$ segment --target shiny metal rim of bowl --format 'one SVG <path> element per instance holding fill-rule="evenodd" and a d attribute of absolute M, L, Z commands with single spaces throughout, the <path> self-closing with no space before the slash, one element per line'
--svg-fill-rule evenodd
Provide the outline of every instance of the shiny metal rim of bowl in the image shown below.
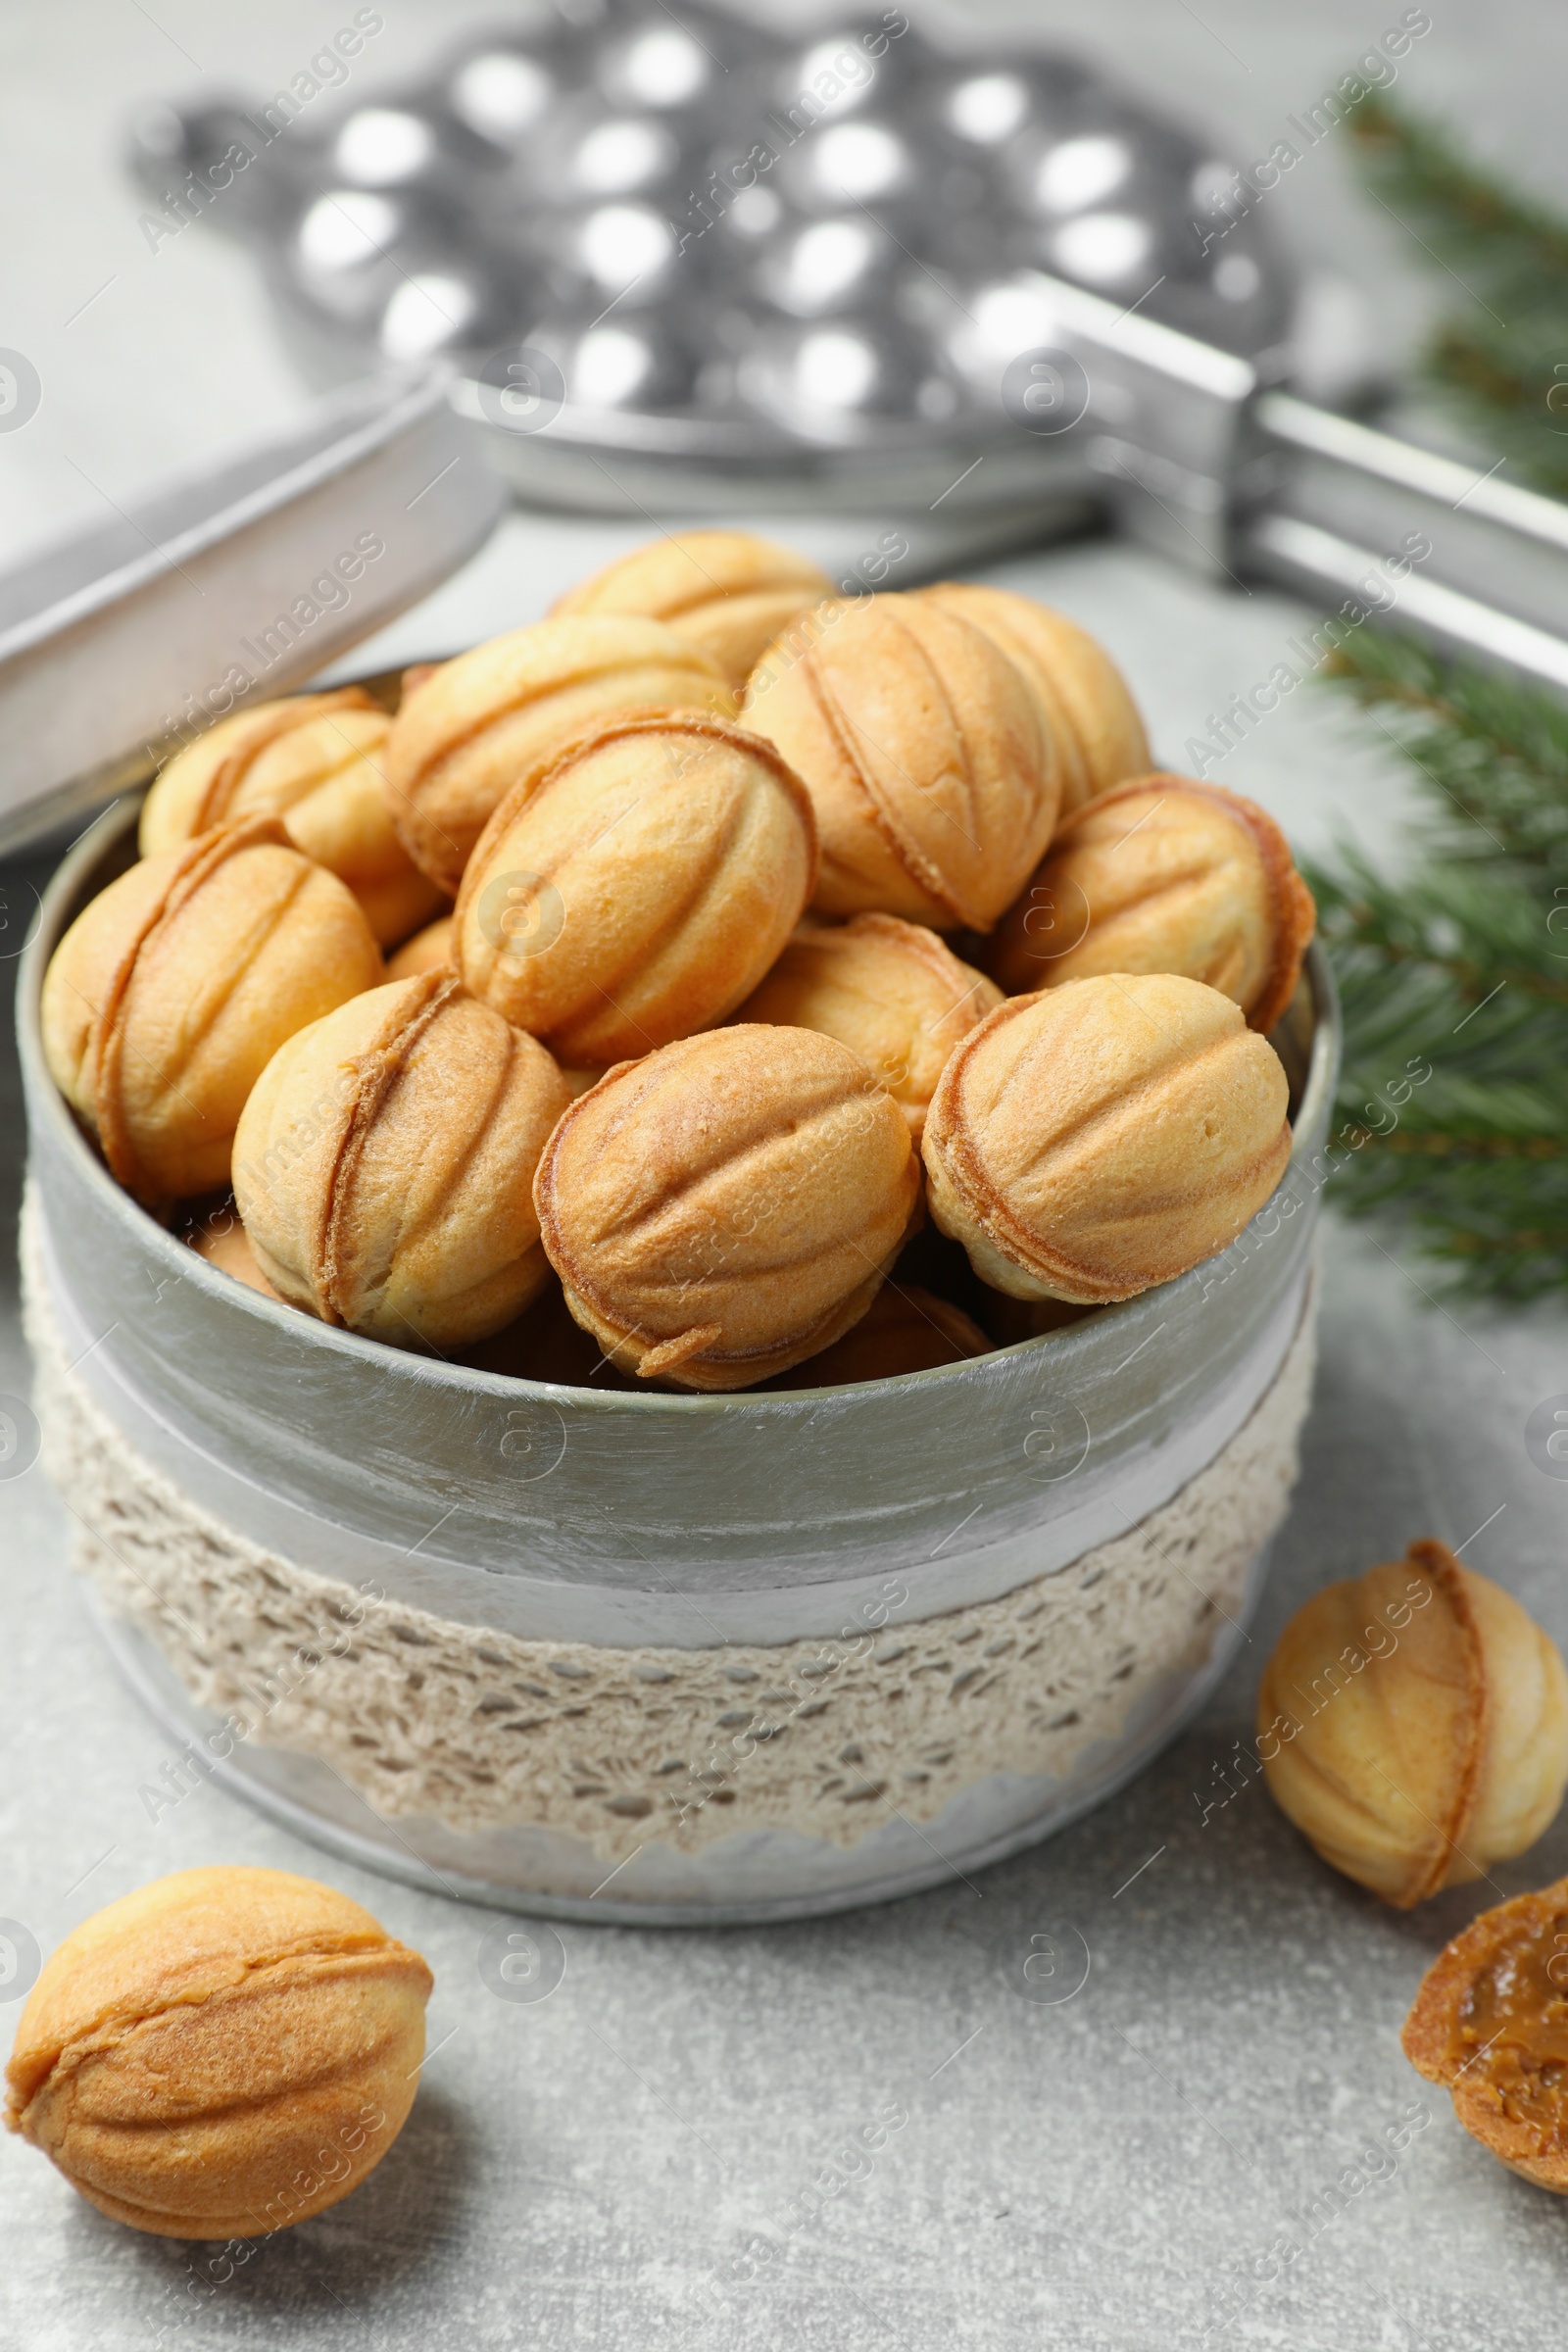
<path fill-rule="evenodd" d="M 599 1609 L 597 1640 L 780 1640 L 824 1628 L 890 1570 L 911 1581 L 911 1614 L 926 1615 L 993 1595 L 1080 1555 L 1166 1500 L 1234 1435 L 1272 1378 L 1300 1313 L 1337 1070 L 1340 1018 L 1327 961 L 1314 946 L 1294 1006 L 1274 1036 L 1293 1079 L 1293 1160 L 1274 1199 L 1227 1250 L 1173 1282 L 1055 1334 L 953 1366 L 834 1390 L 714 1396 L 605 1394 L 459 1368 L 317 1324 L 212 1270 L 119 1189 L 46 1074 L 37 1020 L 42 972 L 78 907 L 133 858 L 134 808 L 121 804 L 97 822 L 56 874 L 23 962 L 18 1011 L 33 1171 L 59 1300 L 90 1349 L 81 1370 L 121 1421 L 138 1416 L 210 1485 L 199 1495 L 241 1532 L 278 1546 L 278 1526 L 310 1529 L 313 1559 L 330 1573 L 364 1560 L 392 1566 L 392 1591 L 461 1621 L 558 1633 L 564 1593 Z"/>

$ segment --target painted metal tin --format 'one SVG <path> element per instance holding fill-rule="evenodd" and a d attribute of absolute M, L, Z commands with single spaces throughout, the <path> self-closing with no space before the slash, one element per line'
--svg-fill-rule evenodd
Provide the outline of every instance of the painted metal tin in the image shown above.
<path fill-rule="evenodd" d="M 1302 1318 L 1338 1052 L 1338 1012 L 1326 962 L 1314 948 L 1294 1005 L 1274 1037 L 1291 1078 L 1296 1147 L 1280 1192 L 1229 1250 L 1177 1281 L 1057 1332 L 971 1361 L 851 1388 L 715 1396 L 607 1393 L 508 1378 L 384 1348 L 268 1300 L 206 1265 L 117 1187 L 47 1077 L 38 1031 L 38 996 L 48 956 L 76 910 L 134 857 L 134 809 L 122 804 L 99 820 L 56 875 L 23 966 L 19 1017 L 46 1292 L 81 1382 L 141 1455 L 235 1534 L 351 1583 L 371 1576 L 389 1595 L 455 1625 L 616 1647 L 773 1643 L 837 1634 L 897 1575 L 908 1623 L 993 1599 L 1081 1558 L 1167 1502 L 1223 1450 L 1272 1384 Z M 799 1915 L 901 1892 L 1013 1849 L 1098 1802 L 1172 1736 L 1240 1639 L 1240 1619 L 1200 1667 L 1149 1695 L 1121 1736 L 1067 1782 L 971 1790 L 937 1847 L 896 1822 L 849 1851 L 781 1833 L 734 1839 L 698 1857 L 651 1854 L 617 1878 L 613 1905 L 593 1898 L 594 1856 L 558 1836 L 519 1828 L 467 1838 L 438 1825 L 385 1824 L 329 1770 L 306 1757 L 247 1745 L 223 1769 L 233 1786 L 318 1838 L 394 1871 L 520 1908 L 674 1922 Z M 135 1685 L 166 1721 L 194 1732 L 203 1719 L 145 1638 L 120 1626 L 109 1638 Z"/>

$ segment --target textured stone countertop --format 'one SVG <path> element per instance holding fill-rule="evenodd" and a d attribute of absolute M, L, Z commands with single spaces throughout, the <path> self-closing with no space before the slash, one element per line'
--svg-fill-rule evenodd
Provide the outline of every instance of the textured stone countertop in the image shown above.
<path fill-rule="evenodd" d="M 773 1932 L 669 1933 L 563 1927 L 566 1973 L 548 2001 L 513 2006 L 486 1991 L 474 1960 L 489 1916 L 326 1858 L 209 1785 L 153 1823 L 138 1797 L 169 1744 L 115 1677 L 64 1565 L 70 1510 L 35 1471 L 0 1485 L 0 1910 L 47 1949 L 91 1909 L 149 1879 L 201 1861 L 255 1861 L 330 1877 L 429 1956 L 436 1974 L 426 2078 L 408 2129 L 365 2189 L 234 2269 L 101 2220 L 19 2140 L 0 2142 L 0 2352 L 378 2346 L 393 2352 L 602 2344 L 825 2352 L 1166 2352 L 1203 2342 L 1297 2352 L 1534 2352 L 1562 2343 L 1568 2212 L 1492 2163 L 1401 2058 L 1396 2031 L 1427 1960 L 1479 1906 L 1568 1871 L 1568 1818 L 1490 1884 L 1396 1917 L 1321 1867 L 1235 1762 L 1269 1642 L 1307 1592 L 1433 1533 L 1511 1589 L 1568 1642 L 1568 1485 L 1535 1468 L 1522 1440 L 1531 1409 L 1568 1383 L 1563 1317 L 1433 1306 L 1421 1272 L 1329 1216 L 1322 1365 L 1298 1498 L 1250 1642 L 1200 1720 L 1150 1772 L 1085 1822 L 1011 1863 L 904 1904 Z M 106 158 L 124 104 L 194 77 L 271 83 L 339 20 L 316 6 L 66 0 L 0 25 L 5 160 L 27 234 L 9 255 L 5 340 L 33 352 L 47 388 L 35 425 L 0 441 L 0 495 L 28 535 L 92 511 L 77 466 L 110 495 L 297 402 L 243 265 L 197 233 L 153 259 L 135 252 L 132 204 Z M 1105 541 L 1040 553 L 996 568 L 1099 628 L 1130 670 L 1168 758 L 1227 695 L 1263 675 L 1306 612 L 1274 594 L 1224 595 Z M 1332 0 L 1312 13 L 1114 0 L 1082 35 L 1253 143 L 1397 15 Z M 1484 144 L 1562 162 L 1556 133 L 1566 28 L 1544 10 L 1515 5 L 1438 22 L 1407 74 L 1414 94 L 1459 113 Z M 1266 802 L 1304 848 L 1346 827 L 1387 845 L 1404 801 L 1392 767 L 1332 705 L 1296 695 L 1217 772 Z M 479 563 L 388 639 L 397 655 L 527 618 L 615 534 L 517 518 Z M 1291 191 L 1292 226 L 1319 259 L 1336 258 L 1359 217 L 1330 157 L 1315 188 Z M 1021 1997 L 1032 1936 L 1081 1937 L 1092 1964 L 1079 1990 L 1055 2004 Z M 13 1230 L 24 1144 L 9 1032 L 0 1054 L 0 1231 Z M 473 10 L 399 3 L 373 74 L 393 74 Z M 0 867 L 0 973 L 8 983 L 46 859 Z M 26 1393 L 9 1239 L 0 1286 L 0 1392 Z M 1381 225 L 1354 240 L 1362 275 L 1402 267 Z M 850 2135 L 881 2117 L 889 2129 L 874 2158 L 839 2166 Z M 1056 5 L 985 14 L 1062 30 L 1077 21 Z M 1391 2125 L 1407 2141 L 1396 2159 L 1361 2160 Z"/>

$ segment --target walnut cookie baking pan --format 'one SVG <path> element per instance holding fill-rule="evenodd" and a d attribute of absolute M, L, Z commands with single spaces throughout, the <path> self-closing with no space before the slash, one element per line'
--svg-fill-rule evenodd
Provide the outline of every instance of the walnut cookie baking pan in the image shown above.
<path fill-rule="evenodd" d="M 684 1924 L 801 1916 L 916 1890 L 1040 1838 L 1106 1796 L 1171 1737 L 1226 1665 L 1243 1629 L 1291 1489 L 1312 1369 L 1311 1248 L 1339 1033 L 1331 981 L 1315 948 L 1271 1037 L 1290 1090 L 1290 1162 L 1276 1192 L 1230 1245 L 1157 1287 L 1084 1314 L 996 1293 L 979 1328 L 959 1248 L 928 1222 L 899 1256 L 879 1312 L 929 1367 L 867 1380 L 864 1357 L 795 1360 L 763 1390 L 676 1394 L 618 1375 L 551 1298 L 465 1362 L 362 1336 L 231 1276 L 220 1233 L 201 1251 L 117 1182 L 50 1077 L 39 1011 L 46 968 L 74 917 L 135 859 L 135 811 L 122 803 L 80 841 L 54 881 L 23 969 L 20 1019 L 32 1151 L 23 1250 L 47 1469 L 72 1497 L 75 1561 L 117 1660 L 199 1769 L 323 1843 L 388 1873 L 504 1906 L 587 1919 Z M 922 1358 L 919 1318 L 944 1342 Z"/>

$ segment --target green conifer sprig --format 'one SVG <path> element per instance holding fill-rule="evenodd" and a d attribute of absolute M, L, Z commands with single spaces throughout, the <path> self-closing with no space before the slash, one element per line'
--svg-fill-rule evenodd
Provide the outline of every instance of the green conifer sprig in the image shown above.
<path fill-rule="evenodd" d="M 1471 164 L 1449 132 L 1396 106 L 1383 91 L 1371 89 L 1348 110 L 1345 119 L 1380 193 L 1400 212 L 1447 264 L 1472 270 L 1480 293 L 1529 294 L 1544 276 L 1568 280 L 1568 223 L 1502 180 Z"/>
<path fill-rule="evenodd" d="M 1380 91 L 1369 91 L 1345 116 L 1372 190 L 1409 227 L 1432 261 L 1446 270 L 1457 308 L 1437 333 L 1425 356 L 1425 376 L 1441 396 L 1507 457 L 1517 471 L 1547 491 L 1568 495 L 1568 221 L 1469 161 L 1458 141 L 1443 127 L 1408 114 Z"/>
<path fill-rule="evenodd" d="M 1357 701 L 1415 767 L 1423 806 L 1410 869 L 1391 880 L 1351 850 L 1307 872 L 1346 1007 L 1346 1061 L 1337 1110 L 1335 1196 L 1350 1209 L 1394 1212 L 1465 1288 L 1522 1299 L 1568 1287 L 1568 711 L 1546 695 L 1462 662 L 1444 660 L 1408 639 L 1364 626 L 1330 659 L 1324 670 Z"/>
<path fill-rule="evenodd" d="M 1479 427 L 1520 477 L 1555 496 L 1568 497 L 1568 303 L 1561 309 L 1520 318 L 1503 329 L 1485 318 L 1464 322 L 1448 321 L 1433 338 L 1424 357 L 1427 378 L 1453 409 Z"/>

